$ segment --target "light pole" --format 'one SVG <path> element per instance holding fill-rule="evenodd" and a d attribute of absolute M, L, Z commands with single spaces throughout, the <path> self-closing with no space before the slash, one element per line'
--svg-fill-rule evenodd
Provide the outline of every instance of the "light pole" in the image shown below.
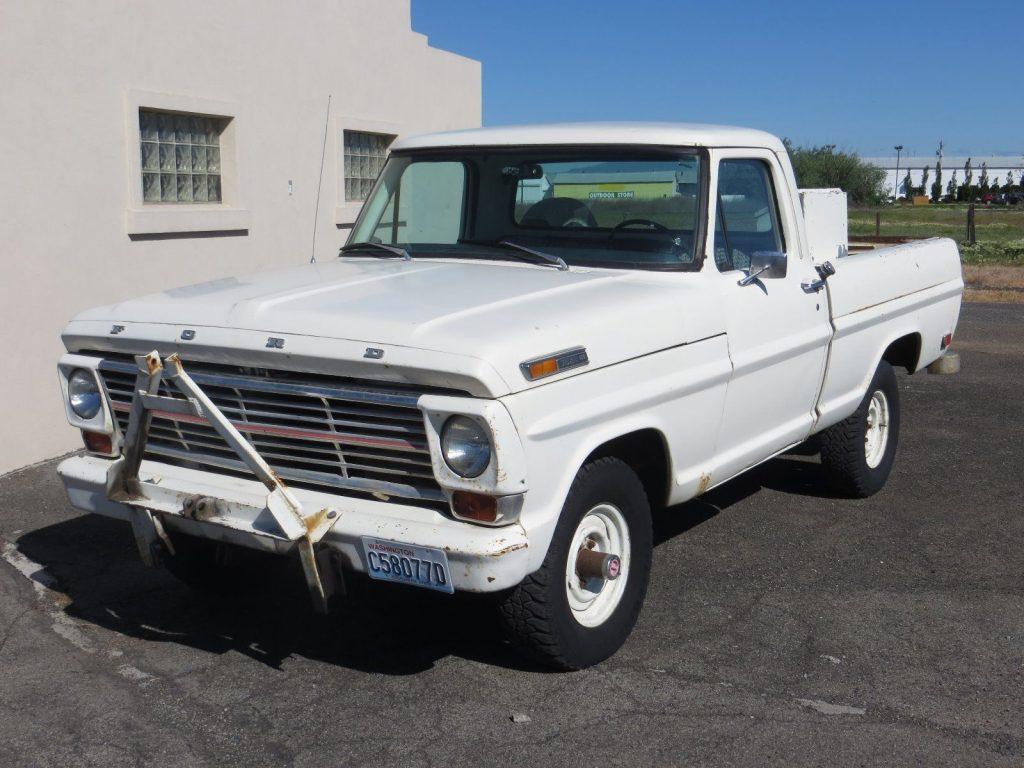
<path fill-rule="evenodd" d="M 900 178 L 899 179 L 900 158 L 900 154 L 903 148 L 903 145 L 893 146 L 897 153 L 896 174 L 896 178 L 894 186 L 894 203 L 898 198 L 898 189 Z"/>

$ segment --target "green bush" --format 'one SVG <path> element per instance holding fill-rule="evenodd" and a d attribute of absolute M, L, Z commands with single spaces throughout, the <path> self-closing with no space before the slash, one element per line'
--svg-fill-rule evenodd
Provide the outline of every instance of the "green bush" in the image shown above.
<path fill-rule="evenodd" d="M 832 145 L 809 147 L 794 147 L 787 138 L 785 143 L 792 162 L 798 185 L 802 188 L 841 188 L 847 193 L 850 203 L 854 205 L 870 205 L 879 203 L 886 197 L 885 182 L 886 174 L 884 170 L 863 162 L 856 154 L 839 151 Z"/>
<path fill-rule="evenodd" d="M 979 242 L 972 246 L 965 243 L 959 243 L 962 263 L 975 264 L 997 263 L 1002 264 L 1017 264 L 1024 263 L 1024 239 L 1010 242 Z"/>

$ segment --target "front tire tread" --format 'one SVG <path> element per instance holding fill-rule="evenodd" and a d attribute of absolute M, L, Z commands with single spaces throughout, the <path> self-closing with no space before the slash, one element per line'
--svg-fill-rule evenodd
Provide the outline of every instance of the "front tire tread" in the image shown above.
<path fill-rule="evenodd" d="M 587 505 L 586 498 L 595 485 L 613 480 L 616 488 L 635 502 L 648 530 L 634 530 L 636 523 L 631 523 L 631 532 L 640 548 L 648 548 L 646 557 L 638 557 L 635 550 L 631 578 L 636 579 L 639 587 L 634 605 L 629 605 L 625 596 L 613 615 L 602 627 L 610 623 L 621 609 L 630 612 L 626 618 L 627 634 L 634 624 L 645 594 L 650 570 L 651 523 L 649 502 L 644 487 L 636 473 L 623 460 L 613 457 L 603 457 L 587 464 L 577 474 L 563 507 L 563 511 L 542 567 L 527 577 L 507 594 L 499 605 L 499 618 L 509 639 L 523 654 L 544 665 L 567 671 L 580 669 L 601 661 L 617 649 L 620 642 L 610 649 L 580 648 L 559 635 L 558 626 L 565 621 L 575 623 L 575 618 L 560 616 L 559 611 L 570 609 L 560 604 L 564 597 L 564 562 L 559 544 L 561 537 L 571 536 Z M 573 630 L 580 631 L 581 627 L 573 626 Z"/>

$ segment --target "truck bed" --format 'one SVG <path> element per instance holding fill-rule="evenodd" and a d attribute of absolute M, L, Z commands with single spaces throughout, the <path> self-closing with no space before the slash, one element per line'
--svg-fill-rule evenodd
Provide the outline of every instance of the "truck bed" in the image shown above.
<path fill-rule="evenodd" d="M 870 377 L 887 347 L 898 340 L 911 336 L 916 352 L 910 370 L 922 369 L 941 355 L 943 337 L 955 331 L 963 289 L 960 260 L 956 244 L 951 239 L 935 238 L 846 255 L 835 261 L 836 274 L 827 281 L 834 335 L 820 401 L 817 428 L 822 429 L 840 420 L 863 395 Z"/>

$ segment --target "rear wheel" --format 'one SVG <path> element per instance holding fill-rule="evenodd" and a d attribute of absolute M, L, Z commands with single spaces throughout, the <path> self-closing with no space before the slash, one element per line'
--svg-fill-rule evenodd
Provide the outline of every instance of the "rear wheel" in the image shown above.
<path fill-rule="evenodd" d="M 510 639 L 528 654 L 547 665 L 566 670 L 584 668 L 608 658 L 620 648 L 632 630 L 646 594 L 652 558 L 651 514 L 645 491 L 634 470 L 617 458 L 604 458 L 583 466 L 571 487 L 542 567 L 503 597 L 500 604 L 501 621 Z"/>
<path fill-rule="evenodd" d="M 821 433 L 821 456 L 826 479 L 831 489 L 840 494 L 860 498 L 871 496 L 885 485 L 893 465 L 899 437 L 900 409 L 898 386 L 894 370 L 888 362 L 882 361 L 877 368 L 867 392 L 856 412 L 846 419 Z"/>

